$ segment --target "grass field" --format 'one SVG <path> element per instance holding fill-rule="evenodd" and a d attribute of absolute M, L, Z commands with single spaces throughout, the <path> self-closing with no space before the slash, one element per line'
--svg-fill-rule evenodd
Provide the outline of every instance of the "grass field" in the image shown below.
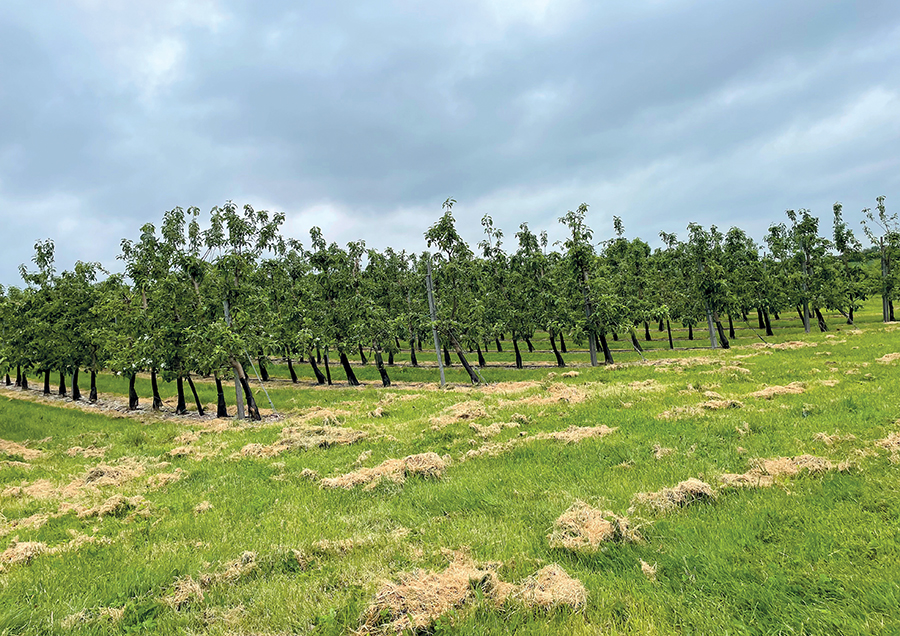
<path fill-rule="evenodd" d="M 308 366 L 302 366 L 302 386 L 273 381 L 268 391 L 282 416 L 259 423 L 84 410 L 10 389 L 0 393 L 0 634 L 194 633 L 199 634 L 342 634 L 357 630 L 394 631 L 404 618 L 396 609 L 430 591 L 447 611 L 416 612 L 434 633 L 535 634 L 900 634 L 900 392 L 900 361 L 877 361 L 900 350 L 900 328 L 878 323 L 875 303 L 861 311 L 857 330 L 831 318 L 829 334 L 803 334 L 798 321 L 785 320 L 767 346 L 745 328 L 730 351 L 664 351 L 618 354 L 615 368 L 577 367 L 577 376 L 563 377 L 555 367 L 511 369 L 511 341 L 489 356 L 485 389 L 436 390 L 436 368 L 391 367 L 396 387 L 381 389 L 373 363 L 358 369 L 364 388 L 313 388 Z M 550 543 L 556 520 L 578 501 L 628 519 L 635 540 L 617 536 L 580 550 Z M 535 574 L 554 563 L 583 585 L 586 596 L 560 597 L 557 605 L 528 593 Z M 660 509 L 634 496 L 670 487 L 692 478 L 701 479 L 715 492 Z M 818 470 L 781 474 L 763 460 L 806 455 L 823 458 Z M 617 430 L 569 443 L 554 433 L 603 425 Z M 452 562 L 481 575 L 463 578 L 462 590 L 424 572 L 454 573 Z M 105 374 L 99 380 L 106 401 L 125 394 L 126 381 Z M 721 475 L 749 473 L 764 487 L 725 488 Z M 547 341 L 539 338 L 525 360 L 553 361 Z M 412 462 L 385 462 L 425 453 L 431 463 L 423 476 Z M 793 383 L 790 392 L 765 399 L 751 393 Z M 503 600 L 492 585 L 498 580 L 521 586 Z M 384 477 L 351 488 L 327 487 L 372 477 L 380 465 Z M 198 382 L 203 401 L 214 402 L 213 386 Z M 150 381 L 139 379 L 138 390 L 146 406 Z M 451 383 L 463 380 L 457 364 L 447 372 Z M 272 364 L 272 377 L 286 378 L 286 368 Z M 566 360 L 584 364 L 587 354 L 573 352 Z M 163 397 L 172 398 L 175 386 L 162 384 Z M 657 346 L 664 346 L 663 334 L 651 329 Z M 778 348 L 791 340 L 807 345 Z"/>

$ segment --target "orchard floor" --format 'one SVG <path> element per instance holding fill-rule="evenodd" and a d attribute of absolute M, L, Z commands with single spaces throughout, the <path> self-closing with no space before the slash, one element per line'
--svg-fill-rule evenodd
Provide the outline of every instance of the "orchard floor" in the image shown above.
<path fill-rule="evenodd" d="M 507 342 L 502 355 L 491 351 L 483 388 L 464 386 L 459 366 L 449 369 L 451 389 L 438 390 L 435 368 L 391 367 L 395 387 L 381 388 L 373 365 L 358 366 L 365 387 L 313 387 L 308 372 L 293 386 L 283 366 L 271 365 L 268 390 L 277 413 L 256 422 L 117 411 L 128 385 L 119 377 L 100 376 L 101 404 L 92 408 L 0 386 L 0 634 L 109 634 L 125 633 L 260 634 L 388 632 L 416 623 L 435 633 L 534 634 L 896 634 L 900 623 L 900 354 L 900 325 L 881 325 L 870 304 L 854 329 L 831 317 L 829 333 L 804 334 L 797 321 L 781 325 L 767 343 L 745 327 L 730 350 L 660 351 L 620 354 L 614 367 L 511 369 Z M 556 520 L 578 502 L 629 520 L 628 532 L 601 533 L 603 542 L 560 541 Z M 535 575 L 554 563 L 572 578 L 569 595 L 537 595 Z M 693 478 L 710 486 L 686 498 L 651 494 Z M 549 346 L 537 338 L 531 360 L 547 362 Z M 214 386 L 198 381 L 202 402 L 214 402 Z M 566 360 L 584 365 L 586 353 L 571 353 Z M 149 380 L 137 386 L 145 408 Z M 163 383 L 163 397 L 171 401 L 175 387 Z"/>

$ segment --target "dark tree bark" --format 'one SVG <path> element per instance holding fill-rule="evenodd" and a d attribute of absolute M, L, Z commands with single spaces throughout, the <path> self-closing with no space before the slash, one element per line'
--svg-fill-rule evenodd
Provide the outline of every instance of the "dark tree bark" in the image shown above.
<path fill-rule="evenodd" d="M 479 378 L 468 362 L 455 334 L 451 330 L 450 335 L 451 343 L 461 363 L 468 374 L 472 383 L 477 385 L 479 382 Z"/>
<path fill-rule="evenodd" d="M 765 308 L 763 311 L 763 315 L 766 333 L 767 336 L 773 336 L 774 334 L 768 312 Z"/>
<path fill-rule="evenodd" d="M 135 382 L 136 374 L 133 373 L 129 375 L 129 395 L 128 399 L 129 403 L 128 408 L 130 410 L 136 410 L 139 405 L 139 401 L 138 396 L 135 389 Z"/>
<path fill-rule="evenodd" d="M 241 374 L 239 380 L 243 390 L 247 407 L 247 411 L 252 421 L 261 421 L 261 416 L 250 386 L 246 374 Z"/>
<path fill-rule="evenodd" d="M 501 341 L 505 341 L 505 334 L 501 332 L 499 337 Z"/>
<path fill-rule="evenodd" d="M 728 313 L 729 331 L 729 337 L 732 339 L 736 339 L 734 326 L 732 316 L 730 312 Z"/>
<path fill-rule="evenodd" d="M 177 403 L 175 413 L 178 415 L 183 415 L 187 413 L 183 382 L 183 378 L 179 376 L 176 381 L 177 393 Z"/>
<path fill-rule="evenodd" d="M 322 354 L 319 345 L 316 345 L 316 359 L 317 363 L 322 363 Z"/>
<path fill-rule="evenodd" d="M 498 353 L 502 353 L 502 346 L 500 341 L 499 338 L 495 338 L 495 340 L 497 351 Z"/>
<path fill-rule="evenodd" d="M 515 366 L 519 369 L 523 368 L 522 360 L 520 350 L 518 345 L 518 341 L 515 335 L 513 335 L 512 340 L 514 348 L 515 354 Z"/>
<path fill-rule="evenodd" d="M 893 302 L 891 298 L 888 303 L 889 315 L 890 321 L 892 322 L 896 321 L 895 319 Z"/>
<path fill-rule="evenodd" d="M 345 372 L 349 386 L 359 386 L 359 382 L 356 377 L 345 353 L 340 351 L 340 362 Z"/>
<path fill-rule="evenodd" d="M 333 385 L 330 370 L 329 357 L 327 352 L 325 352 L 323 357 L 325 369 L 326 378 L 328 387 Z"/>
<path fill-rule="evenodd" d="M 189 373 L 187 377 L 188 382 L 194 398 L 197 409 L 198 414 L 201 416 L 205 415 L 205 411 L 201 402 L 198 395 L 195 385 L 192 380 L 192 379 Z"/>
<path fill-rule="evenodd" d="M 853 302 L 851 302 L 849 309 L 849 313 L 848 317 L 847 324 L 853 325 L 854 323 L 854 309 Z"/>
<path fill-rule="evenodd" d="M 619 340 L 618 335 L 616 331 L 612 331 L 612 333 L 613 341 L 617 341 Z"/>
<path fill-rule="evenodd" d="M 10 386 L 12 384 L 10 376 L 8 372 L 5 375 L 5 384 L 6 386 Z"/>
<path fill-rule="evenodd" d="M 395 362 L 394 359 L 394 351 L 389 351 L 388 354 L 388 366 L 394 366 Z"/>
<path fill-rule="evenodd" d="M 639 353 L 643 353 L 643 349 L 640 344 L 637 337 L 635 330 L 633 328 L 629 330 L 630 334 L 631 341 L 634 347 Z"/>
<path fill-rule="evenodd" d="M 726 338 L 723 326 L 721 321 L 717 316 L 715 320 L 716 330 L 717 330 L 720 342 L 719 343 L 720 347 L 724 349 L 730 349 L 730 344 L 728 338 Z"/>
<path fill-rule="evenodd" d="M 358 345 L 358 349 L 360 357 L 360 360 L 362 365 L 366 365 L 367 364 L 367 360 L 364 354 L 364 351 L 362 345 Z"/>
<path fill-rule="evenodd" d="M 551 332 L 549 335 L 551 346 L 556 359 L 557 365 L 559 367 L 565 367 L 566 365 L 557 347 L 554 334 Z"/>
<path fill-rule="evenodd" d="M 747 310 L 745 309 L 741 309 L 742 320 L 745 322 L 748 322 Z"/>
<path fill-rule="evenodd" d="M 415 341 L 411 339 L 410 344 L 410 350 L 411 362 L 412 366 L 416 367 L 418 366 L 418 362 L 416 354 Z"/>
<path fill-rule="evenodd" d="M 668 338 L 670 349 L 674 349 L 674 345 L 673 340 L 671 328 L 669 319 L 665 320 Z"/>
<path fill-rule="evenodd" d="M 224 391 L 221 379 L 216 372 L 214 375 L 216 385 L 217 397 L 217 417 L 222 418 L 228 417 L 228 415 Z"/>
<path fill-rule="evenodd" d="M 824 332 L 828 331 L 827 324 L 823 315 L 821 312 L 819 307 L 815 307 L 814 310 L 817 319 L 820 332 Z"/>
<path fill-rule="evenodd" d="M 802 307 L 799 304 L 796 308 L 801 321 L 805 323 L 805 318 Z"/>
<path fill-rule="evenodd" d="M 163 402 L 160 396 L 158 386 L 157 375 L 155 369 L 151 369 L 152 404 L 152 410 L 158 411 L 163 407 Z"/>
<path fill-rule="evenodd" d="M 688 324 L 688 339 L 692 341 L 694 338 L 693 329 L 692 324 Z"/>
<path fill-rule="evenodd" d="M 452 366 L 449 351 L 446 345 L 443 346 L 444 363 L 445 367 L 449 367 Z"/>
<path fill-rule="evenodd" d="M 28 390 L 27 372 L 26 371 L 22 371 L 21 376 L 21 386 L 22 390 Z"/>
<path fill-rule="evenodd" d="M 50 371 L 43 371 L 43 394 L 48 395 L 51 393 L 50 388 Z"/>
<path fill-rule="evenodd" d="M 391 386 L 391 382 L 384 365 L 382 355 L 379 347 L 376 345 L 374 352 L 375 363 L 381 378 L 383 387 L 387 387 Z"/>
<path fill-rule="evenodd" d="M 298 383 L 298 378 L 290 357 L 287 357 L 286 359 L 291 379 L 293 383 Z"/>
<path fill-rule="evenodd" d="M 96 403 L 98 399 L 98 395 L 96 383 L 96 371 L 92 367 L 91 372 L 90 386 L 89 395 L 89 403 Z"/>
<path fill-rule="evenodd" d="M 269 376 L 266 365 L 264 357 L 258 357 L 258 364 L 260 373 L 260 377 L 263 382 L 269 381 Z"/>
<path fill-rule="evenodd" d="M 401 349 L 401 344 L 399 339 L 400 338 L 395 336 L 395 341 L 396 349 L 399 350 Z"/>
<path fill-rule="evenodd" d="M 765 323 L 763 315 L 763 311 L 761 307 L 757 307 L 758 328 L 760 329 L 764 329 L 765 327 Z"/>
<path fill-rule="evenodd" d="M 560 340 L 560 347 L 561 353 L 565 354 L 568 353 L 564 338 L 564 336 L 563 332 L 560 332 L 559 336 Z"/>
<path fill-rule="evenodd" d="M 309 358 L 309 362 L 317 381 L 317 384 L 322 385 L 326 384 L 326 377 L 322 373 L 317 365 L 316 360 L 314 356 L 310 355 Z"/>
<path fill-rule="evenodd" d="M 527 337 L 523 339 L 525 340 L 528 347 L 529 354 L 534 352 L 534 348 L 530 338 Z"/>
<path fill-rule="evenodd" d="M 417 348 L 419 352 L 423 352 L 423 340 L 421 336 L 421 335 L 417 337 Z"/>
<path fill-rule="evenodd" d="M 648 322 L 644 320 L 645 341 L 652 341 Z"/>
<path fill-rule="evenodd" d="M 60 370 L 59 375 L 59 380 L 58 395 L 63 397 L 67 395 L 66 380 L 65 372 Z"/>
<path fill-rule="evenodd" d="M 658 322 L 658 331 L 661 332 L 664 330 L 664 320 L 662 319 L 661 318 Z"/>
<path fill-rule="evenodd" d="M 21 369 L 20 365 L 16 365 L 16 375 L 15 382 L 14 386 L 19 387 L 21 387 L 21 380 L 22 376 Z"/>
<path fill-rule="evenodd" d="M 609 347 L 605 332 L 601 331 L 599 335 L 599 339 L 604 356 L 604 363 L 608 365 L 614 364 L 613 357 Z"/>
<path fill-rule="evenodd" d="M 477 353 L 478 359 L 478 363 L 479 367 L 484 368 L 486 365 L 482 350 L 479 344 L 476 344 Z"/>

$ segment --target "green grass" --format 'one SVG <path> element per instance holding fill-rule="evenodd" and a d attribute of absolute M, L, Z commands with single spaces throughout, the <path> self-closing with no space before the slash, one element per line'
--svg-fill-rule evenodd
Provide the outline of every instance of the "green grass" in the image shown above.
<path fill-rule="evenodd" d="M 314 404 L 350 411 L 341 424 L 370 432 L 370 438 L 354 445 L 290 452 L 274 458 L 231 458 L 250 442 L 269 444 L 279 439 L 283 422 L 202 435 L 196 446 L 217 455 L 201 460 L 168 457 L 179 435 L 201 429 L 197 418 L 116 417 L 10 398 L 18 394 L 0 391 L 0 438 L 45 451 L 27 467 L 0 467 L 0 489 L 42 479 L 64 486 L 95 465 L 134 456 L 147 464 L 147 474 L 120 487 L 104 486 L 87 504 L 114 494 L 143 495 L 150 503 L 152 516 L 79 519 L 72 513 L 53 517 L 40 529 L 18 529 L 0 537 L 0 551 L 13 539 L 43 542 L 52 548 L 69 542 L 72 531 L 103 539 L 73 551 L 40 555 L 28 564 L 8 565 L 0 575 L 0 634 L 93 633 L 290 633 L 341 634 L 354 629 L 381 581 L 413 568 L 445 568 L 441 548 L 469 548 L 477 561 L 501 561 L 500 577 L 516 583 L 552 561 L 583 582 L 590 593 L 585 610 L 536 611 L 511 603 L 499 609 L 480 601 L 440 619 L 437 633 L 532 634 L 896 634 L 900 630 L 900 471 L 883 450 L 872 454 L 873 442 L 899 429 L 900 387 L 897 364 L 879 364 L 875 358 L 900 350 L 900 333 L 878 323 L 875 304 L 860 313 L 861 334 L 832 319 L 832 338 L 785 325 L 771 341 L 808 340 L 818 346 L 739 358 L 756 350 L 651 352 L 647 358 L 706 356 L 744 365 L 751 373 L 717 374 L 718 363 L 662 372 L 647 364 L 611 369 L 579 368 L 580 376 L 563 382 L 585 389 L 591 397 L 579 404 L 532 405 L 518 398 L 545 396 L 551 369 L 486 368 L 488 381 L 535 380 L 539 385 L 514 395 L 414 390 L 418 399 L 385 403 L 386 418 L 367 417 L 391 389 L 381 390 L 373 364 L 359 368 L 367 387 L 318 389 L 276 383 L 268 390 L 280 411 L 301 412 Z M 786 480 L 774 488 L 723 493 L 718 499 L 659 516 L 636 510 L 645 543 L 609 545 L 592 556 L 550 548 L 546 538 L 555 519 L 577 499 L 625 514 L 635 493 L 659 489 L 693 476 L 713 482 L 720 472 L 745 472 L 752 459 L 803 453 L 855 461 L 853 470 Z M 481 422 L 506 421 L 519 412 L 531 420 L 521 428 L 531 435 L 578 425 L 616 425 L 616 434 L 569 445 L 536 440 L 499 456 L 457 461 L 478 439 L 465 421 L 433 431 L 430 419 L 448 405 L 470 399 L 482 400 L 490 416 Z M 428 450 L 455 458 L 442 480 L 411 479 L 366 490 L 325 490 L 299 475 L 306 467 L 328 477 L 350 471 L 362 451 L 373 452 L 364 465 Z M 203 600 L 176 610 L 162 602 L 178 578 L 216 572 L 247 549 L 257 552 L 260 566 L 245 579 L 209 586 Z M 61 498 L 2 497 L 0 526 L 37 513 L 57 514 Z M 742 401 L 745 407 L 671 420 L 657 418 L 664 410 L 699 404 L 705 389 Z M 103 607 L 125 608 L 121 622 L 61 625 L 66 615 Z M 781 385 L 805 381 L 807 392 L 764 400 L 746 396 L 765 384 Z M 437 369 L 391 368 L 394 380 L 435 381 Z M 162 488 L 148 488 L 147 475 L 180 468 L 187 476 Z M 92 444 L 110 448 L 103 460 L 67 456 L 67 448 Z M 344 554 L 316 549 L 318 540 L 358 539 L 358 545 Z M 120 377 L 102 375 L 100 391 L 123 396 L 128 385 Z M 828 447 L 812 438 L 817 432 L 838 432 L 858 438 Z M 658 565 L 658 582 L 650 582 L 640 573 L 639 559 Z M 662 388 L 635 392 L 628 383 L 653 378 Z M 676 449 L 669 457 L 654 459 L 655 444 Z M 199 383 L 203 401 L 215 401 L 211 384 Z M 295 548 L 310 557 L 304 569 L 292 555 Z M 198 516 L 193 508 L 204 499 L 214 508 Z M 760 340 L 742 331 L 735 347 Z M 508 428 L 495 441 L 514 439 L 520 430 Z M 149 394 L 149 381 L 138 379 L 142 397 Z M 272 376 L 286 377 L 286 369 L 273 364 Z M 164 398 L 174 395 L 174 385 L 162 384 Z M 832 388 L 819 380 L 839 380 Z"/>

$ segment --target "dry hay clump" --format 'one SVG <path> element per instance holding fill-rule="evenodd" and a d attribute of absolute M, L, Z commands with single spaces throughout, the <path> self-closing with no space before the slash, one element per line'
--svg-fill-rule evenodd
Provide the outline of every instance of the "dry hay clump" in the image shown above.
<path fill-rule="evenodd" d="M 363 468 L 337 477 L 321 479 L 320 484 L 322 488 L 336 488 L 351 489 L 360 485 L 366 485 L 368 489 L 372 489 L 384 480 L 399 484 L 403 483 L 409 475 L 420 475 L 424 477 L 440 478 L 446 470 L 446 462 L 434 452 L 427 452 L 421 454 L 411 455 L 401 459 L 389 459 L 372 468 Z"/>
<path fill-rule="evenodd" d="M 295 418 L 290 419 L 302 424 L 309 424 L 315 422 L 326 425 L 339 425 L 344 419 L 353 415 L 351 412 L 340 409 L 334 409 L 318 406 L 313 406 Z"/>
<path fill-rule="evenodd" d="M 640 505 L 645 505 L 662 512 L 666 512 L 676 508 L 686 506 L 698 501 L 713 500 L 718 496 L 715 490 L 707 483 L 695 478 L 691 478 L 681 482 L 672 488 L 665 488 L 655 492 L 639 493 L 634 496 L 633 503 Z"/>
<path fill-rule="evenodd" d="M 49 480 L 41 479 L 29 484 L 23 481 L 21 486 L 9 486 L 4 489 L 0 495 L 5 498 L 17 498 L 27 496 L 36 499 L 47 499 L 56 495 L 58 490 Z"/>
<path fill-rule="evenodd" d="M 793 382 L 785 386 L 768 386 L 758 391 L 747 394 L 752 397 L 772 400 L 776 396 L 782 395 L 801 394 L 805 392 L 806 387 L 805 383 L 799 382 Z"/>
<path fill-rule="evenodd" d="M 570 385 L 559 382 L 555 382 L 548 385 L 546 388 L 547 395 L 541 394 L 520 398 L 514 401 L 501 402 L 501 405 L 517 405 L 542 406 L 555 405 L 561 403 L 577 404 L 582 403 L 588 398 L 589 394 L 583 385 Z"/>
<path fill-rule="evenodd" d="M 638 542 L 640 538 L 636 531 L 630 527 L 629 520 L 625 517 L 620 517 L 609 511 L 594 508 L 578 500 L 555 521 L 552 533 L 548 537 L 550 548 L 562 548 L 575 551 L 596 552 L 604 542 Z"/>
<path fill-rule="evenodd" d="M 897 360 L 900 360 L 900 353 L 890 353 L 885 355 L 880 358 L 876 359 L 876 363 L 877 362 L 885 364 L 891 363 Z"/>
<path fill-rule="evenodd" d="M 655 564 L 651 565 L 643 560 L 641 559 L 639 560 L 640 564 L 642 573 L 648 580 L 652 581 L 656 581 L 656 575 L 657 569 Z"/>
<path fill-rule="evenodd" d="M 660 460 L 675 453 L 675 449 L 667 447 L 664 447 L 657 443 L 653 445 L 654 457 L 655 459 Z"/>
<path fill-rule="evenodd" d="M 148 478 L 148 487 L 152 489 L 162 488 L 172 483 L 178 482 L 184 477 L 188 475 L 182 468 L 177 468 L 173 473 L 159 473 L 152 475 Z"/>
<path fill-rule="evenodd" d="M 119 486 L 144 474 L 145 470 L 144 466 L 132 458 L 125 458 L 116 466 L 105 465 L 101 464 L 93 467 L 87 471 L 83 479 L 84 485 L 99 486 Z"/>
<path fill-rule="evenodd" d="M 747 374 L 751 373 L 750 369 L 736 365 L 723 365 L 716 369 L 700 372 L 704 374 L 724 374 L 726 375 Z"/>
<path fill-rule="evenodd" d="M 91 507 L 86 507 L 69 503 L 63 503 L 60 507 L 59 513 L 64 514 L 74 511 L 79 519 L 91 518 L 95 517 L 101 519 L 108 516 L 119 517 L 131 512 L 143 516 L 150 515 L 149 502 L 141 496 L 126 497 L 120 494 L 114 494 L 103 502 Z"/>
<path fill-rule="evenodd" d="M 560 377 L 567 378 L 574 378 L 579 376 L 581 374 L 577 371 L 569 371 L 561 374 Z"/>
<path fill-rule="evenodd" d="M 28 461 L 37 459 L 43 456 L 44 452 L 36 449 L 30 449 L 23 445 L 10 441 L 0 439 L 0 453 L 11 456 L 19 456 Z"/>
<path fill-rule="evenodd" d="M 699 407 L 707 410 L 711 410 L 734 409 L 743 407 L 743 403 L 739 401 L 730 399 L 714 399 L 698 404 Z"/>
<path fill-rule="evenodd" d="M 213 509 L 213 505 L 209 501 L 205 500 L 196 505 L 193 510 L 195 514 L 201 514 Z"/>
<path fill-rule="evenodd" d="M 65 629 L 71 629 L 79 625 L 102 624 L 114 625 L 119 623 L 124 616 L 125 608 L 119 608 L 101 607 L 94 609 L 86 609 L 71 615 L 66 616 L 61 622 L 61 626 Z"/>
<path fill-rule="evenodd" d="M 469 427 L 476 432 L 481 438 L 485 438 L 493 437 L 501 433 L 504 429 L 511 428 L 519 428 L 519 423 L 515 422 L 498 422 L 488 425 L 482 425 L 472 422 Z"/>
<path fill-rule="evenodd" d="M 5 536 L 15 531 L 22 530 L 36 530 L 42 527 L 49 519 L 49 515 L 37 513 L 27 517 L 13 520 L 0 525 L 0 536 Z"/>
<path fill-rule="evenodd" d="M 225 564 L 224 568 L 219 572 L 204 574 L 200 574 L 198 584 L 203 589 L 207 589 L 213 585 L 219 583 L 234 583 L 249 575 L 255 571 L 258 565 L 257 553 L 252 551 L 244 551 L 238 558 Z"/>
<path fill-rule="evenodd" d="M 10 543 L 8 547 L 0 554 L 0 571 L 2 571 L 6 565 L 25 564 L 30 563 L 33 558 L 48 551 L 47 545 L 42 542 L 20 542 L 16 536 Z"/>
<path fill-rule="evenodd" d="M 701 415 L 705 412 L 698 407 L 688 406 L 686 407 L 674 407 L 665 411 L 664 411 L 657 416 L 658 419 L 671 420 L 675 420 L 687 417 L 692 417 Z"/>
<path fill-rule="evenodd" d="M 547 609 L 564 605 L 574 608 L 584 607 L 586 603 L 587 592 L 583 584 L 578 580 L 571 577 L 557 564 L 551 564 L 541 569 L 534 575 L 525 580 L 519 589 L 513 593 L 513 599 L 523 602 L 526 606 Z"/>
<path fill-rule="evenodd" d="M 519 382 L 501 382 L 480 386 L 479 391 L 485 395 L 502 395 L 517 394 L 540 386 L 539 382 L 529 381 L 523 381 Z"/>
<path fill-rule="evenodd" d="M 548 439 L 562 442 L 567 444 L 576 443 L 585 439 L 590 438 L 604 437 L 617 431 L 618 427 L 610 427 L 603 425 L 592 427 L 583 427 L 572 425 L 565 430 L 535 435 L 533 439 L 539 440 Z"/>
<path fill-rule="evenodd" d="M 508 599 L 513 599 L 529 607 L 548 608 L 565 605 L 575 608 L 583 607 L 586 601 L 587 593 L 580 581 L 572 578 L 559 566 L 554 564 L 545 567 L 518 586 L 501 581 L 492 565 L 480 569 L 464 552 L 455 552 L 451 564 L 441 572 L 418 570 L 400 575 L 397 582 L 387 582 L 376 594 L 372 602 L 364 612 L 359 633 L 400 633 L 408 630 L 414 632 L 428 630 L 438 618 L 452 610 L 460 608 L 478 597 L 478 590 L 495 605 L 500 605 Z"/>
<path fill-rule="evenodd" d="M 825 458 L 806 454 L 793 457 L 783 457 L 755 460 L 753 468 L 742 474 L 735 474 L 727 473 L 720 476 L 720 481 L 724 487 L 749 488 L 765 488 L 773 486 L 778 477 L 794 477 L 805 471 L 810 474 L 820 474 L 834 470 L 845 471 L 850 468 L 849 462 L 843 462 L 836 464 Z"/>
<path fill-rule="evenodd" d="M 97 447 L 93 444 L 85 448 L 78 446 L 71 447 L 65 453 L 70 457 L 81 456 L 85 458 L 103 458 L 109 447 Z"/>
<path fill-rule="evenodd" d="M 890 459 L 891 463 L 896 463 L 900 462 L 900 433 L 895 432 L 876 442 L 876 445 L 887 450 L 891 453 Z"/>
<path fill-rule="evenodd" d="M 271 445 L 265 445 L 257 443 L 248 444 L 241 449 L 240 455 L 244 457 L 272 457 L 277 456 L 284 452 L 297 449 L 304 450 L 315 448 L 325 448 L 335 445 L 349 445 L 366 438 L 368 433 L 354 429 L 324 425 L 313 427 L 287 427 L 282 430 L 282 438 Z"/>
<path fill-rule="evenodd" d="M 852 434 L 841 435 L 836 431 L 833 435 L 829 435 L 823 432 L 816 433 L 813 438 L 816 441 L 821 441 L 827 446 L 833 446 L 834 444 L 849 441 L 854 441 L 858 438 Z"/>
<path fill-rule="evenodd" d="M 782 343 L 775 344 L 763 343 L 756 343 L 749 345 L 751 348 L 758 349 L 791 350 L 794 350 L 807 347 L 818 347 L 818 342 L 793 341 L 789 341 Z"/>
<path fill-rule="evenodd" d="M 189 604 L 196 602 L 202 602 L 204 598 L 204 594 L 202 586 L 189 575 L 178 579 L 174 583 L 170 593 L 162 598 L 162 601 L 176 611 Z"/>
<path fill-rule="evenodd" d="M 442 410 L 440 415 L 436 416 L 431 419 L 433 430 L 438 430 L 447 426 L 455 423 L 487 417 L 486 409 L 482 403 L 474 400 L 470 400 L 451 405 Z"/>
<path fill-rule="evenodd" d="M 171 449 L 167 454 L 171 457 L 184 457 L 195 454 L 199 451 L 196 447 L 185 445 L 186 446 L 181 446 Z"/>
<path fill-rule="evenodd" d="M 507 452 L 520 445 L 524 441 L 520 439 L 514 439 L 500 443 L 491 443 L 485 444 L 476 449 L 472 449 L 463 454 L 459 461 L 464 461 L 478 457 L 483 456 L 495 457 Z"/>

